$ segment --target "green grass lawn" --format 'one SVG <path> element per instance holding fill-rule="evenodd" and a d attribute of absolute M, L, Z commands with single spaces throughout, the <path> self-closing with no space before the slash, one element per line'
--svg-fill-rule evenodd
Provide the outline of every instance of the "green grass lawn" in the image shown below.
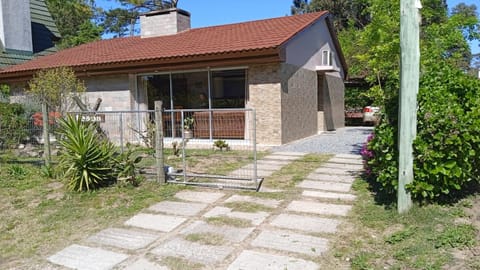
<path fill-rule="evenodd" d="M 62 179 L 53 179 L 43 176 L 42 168 L 30 159 L 17 159 L 11 155 L 0 155 L 0 268 L 20 268 L 39 264 L 48 256 L 74 242 L 78 242 L 107 227 L 120 225 L 126 220 L 143 209 L 162 200 L 170 199 L 177 192 L 185 187 L 177 185 L 162 185 L 149 181 L 142 181 L 138 187 L 115 185 L 90 192 L 79 193 L 67 192 Z M 480 264 L 477 259 L 480 252 L 478 229 L 473 226 L 474 222 L 480 223 L 480 196 L 469 197 L 455 204 L 447 205 L 417 205 L 407 214 L 398 216 L 394 205 L 377 204 L 366 182 L 358 179 L 353 185 L 358 197 L 351 212 L 336 235 L 331 237 L 331 250 L 316 260 L 324 269 L 338 269 L 342 267 L 359 269 L 480 269 Z M 243 194 L 265 198 L 292 200 L 300 197 L 300 192 L 295 185 L 332 156 L 310 154 L 289 164 L 264 180 L 264 186 L 283 190 L 275 193 L 238 192 Z M 217 152 L 206 150 L 191 150 L 187 157 L 190 167 L 207 172 L 226 172 L 241 167 L 250 158 L 247 153 L 235 152 Z M 166 163 L 178 167 L 182 159 L 175 157 L 166 158 Z M 256 205 L 231 205 L 245 210 L 258 211 Z M 142 166 L 152 166 L 155 162 L 148 158 L 142 161 Z M 236 220 L 210 220 L 214 223 L 232 223 Z M 205 235 L 191 235 L 199 241 L 205 241 Z M 175 259 L 171 265 L 185 265 Z"/>
<path fill-rule="evenodd" d="M 354 269 L 475 269 L 480 269 L 480 262 L 478 258 L 480 246 L 476 238 L 480 237 L 478 229 L 474 225 L 476 221 L 480 207 L 480 196 L 471 196 L 451 205 L 430 204 L 421 206 L 417 204 L 407 214 L 401 215 L 397 214 L 396 206 L 379 204 L 375 202 L 373 194 L 369 191 L 367 182 L 358 179 L 354 185 L 358 198 L 346 224 L 334 244 L 330 255 L 341 261 L 346 262 Z"/>
<path fill-rule="evenodd" d="M 120 225 L 126 220 L 143 209 L 157 202 L 171 198 L 174 194 L 185 187 L 178 185 L 161 185 L 155 182 L 143 180 L 138 187 L 115 185 L 89 192 L 78 193 L 66 191 L 64 179 L 53 179 L 45 177 L 39 160 L 17 158 L 12 154 L 2 154 L 0 160 L 0 268 L 18 267 L 35 264 L 51 254 L 73 242 L 79 241 L 96 232 L 110 226 Z M 219 153 L 211 150 L 188 150 L 187 161 L 189 166 L 201 168 L 206 171 L 216 170 L 220 172 L 241 167 L 249 158 L 247 153 L 232 151 Z M 166 150 L 166 164 L 180 168 L 181 158 L 172 156 L 171 150 Z M 152 166 L 156 162 L 151 158 L 145 158 L 140 165 L 144 167 Z"/>

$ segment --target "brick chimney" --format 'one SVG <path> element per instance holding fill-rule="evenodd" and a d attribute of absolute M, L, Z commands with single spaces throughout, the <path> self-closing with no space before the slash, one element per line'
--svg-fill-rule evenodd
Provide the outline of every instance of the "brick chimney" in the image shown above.
<path fill-rule="evenodd" d="M 19 0 L 15 1 L 7 0 L 0 0 L 0 37 L 1 45 L 3 50 L 7 49 L 28 52 L 33 52 L 31 23 L 30 6 L 30 0 Z"/>
<path fill-rule="evenodd" d="M 144 38 L 160 36 L 171 35 L 190 29 L 190 13 L 186 11 L 180 9 L 174 8 L 169 9 L 154 11 L 141 15 L 140 17 L 141 37 Z"/>

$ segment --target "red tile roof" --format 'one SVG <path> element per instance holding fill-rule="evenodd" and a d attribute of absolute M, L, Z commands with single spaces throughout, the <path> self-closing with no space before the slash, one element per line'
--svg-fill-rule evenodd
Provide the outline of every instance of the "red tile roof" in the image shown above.
<path fill-rule="evenodd" d="M 320 12 L 240 23 L 193 29 L 173 35 L 147 38 L 132 37 L 102 40 L 63 50 L 51 55 L 40 57 L 22 64 L 9 67 L 0 71 L 0 76 L 15 73 L 20 73 L 62 66 L 68 66 L 87 69 L 92 66 L 116 64 L 124 64 L 154 60 L 172 59 L 184 57 L 193 57 L 232 53 L 238 53 L 264 50 L 269 49 L 276 49 L 289 40 L 295 35 L 329 12 Z"/>

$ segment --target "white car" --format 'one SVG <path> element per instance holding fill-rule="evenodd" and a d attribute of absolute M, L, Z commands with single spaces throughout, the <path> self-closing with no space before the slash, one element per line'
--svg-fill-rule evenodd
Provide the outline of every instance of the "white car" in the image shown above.
<path fill-rule="evenodd" d="M 371 124 L 376 125 L 379 121 L 379 117 L 378 113 L 380 110 L 380 108 L 379 107 L 371 106 L 365 106 L 363 110 L 363 123 L 366 124 Z"/>

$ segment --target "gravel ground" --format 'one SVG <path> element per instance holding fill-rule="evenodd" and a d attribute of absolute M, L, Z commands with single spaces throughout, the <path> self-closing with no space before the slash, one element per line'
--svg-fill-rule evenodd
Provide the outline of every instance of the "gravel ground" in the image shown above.
<path fill-rule="evenodd" d="M 346 127 L 338 129 L 335 131 L 330 131 L 304 139 L 271 149 L 275 151 L 304 152 L 313 153 L 349 154 L 360 154 L 360 151 L 368 136 L 373 131 L 373 127 Z"/>

